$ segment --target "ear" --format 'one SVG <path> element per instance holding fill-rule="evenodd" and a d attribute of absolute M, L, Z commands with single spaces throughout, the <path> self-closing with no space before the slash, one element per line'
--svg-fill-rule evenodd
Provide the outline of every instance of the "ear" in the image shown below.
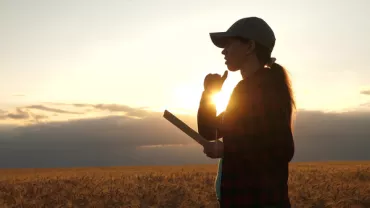
<path fill-rule="evenodd" d="M 246 54 L 247 55 L 249 55 L 254 52 L 255 48 L 256 47 L 255 42 L 254 40 L 250 40 L 246 45 L 246 50 L 245 48 Z"/>

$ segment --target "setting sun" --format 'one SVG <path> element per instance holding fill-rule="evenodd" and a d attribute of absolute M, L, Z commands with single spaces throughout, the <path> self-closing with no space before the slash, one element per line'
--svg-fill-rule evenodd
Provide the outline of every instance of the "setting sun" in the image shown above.
<path fill-rule="evenodd" d="M 219 114 L 225 110 L 227 106 L 229 100 L 230 94 L 225 92 L 220 92 L 220 93 L 213 95 L 212 99 L 214 104 L 216 105 L 217 113 L 218 114 Z"/>
<path fill-rule="evenodd" d="M 240 77 L 236 74 L 231 75 L 231 77 L 229 73 L 229 76 L 227 80 L 225 82 L 223 86 L 221 91 L 213 96 L 213 101 L 216 105 L 217 113 L 218 114 L 222 113 L 226 108 L 228 104 L 229 100 L 233 90 L 236 85 L 239 80 L 240 82 Z"/>
<path fill-rule="evenodd" d="M 172 89 L 172 93 L 171 100 L 167 103 L 167 107 L 175 111 L 173 112 L 195 112 L 198 108 L 203 89 L 203 86 L 198 83 L 182 83 Z M 241 75 L 238 73 L 229 73 L 228 77 L 225 82 L 220 92 L 212 96 L 212 102 L 216 105 L 217 113 L 218 114 L 222 113 L 226 108 L 230 98 L 232 92 L 234 88 L 241 79 Z"/>

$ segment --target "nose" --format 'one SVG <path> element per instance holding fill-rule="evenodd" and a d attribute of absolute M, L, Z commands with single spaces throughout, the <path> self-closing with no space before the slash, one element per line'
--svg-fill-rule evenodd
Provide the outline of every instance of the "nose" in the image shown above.
<path fill-rule="evenodd" d="M 224 55 L 226 55 L 226 52 L 227 54 L 226 48 L 224 48 L 221 53 Z"/>

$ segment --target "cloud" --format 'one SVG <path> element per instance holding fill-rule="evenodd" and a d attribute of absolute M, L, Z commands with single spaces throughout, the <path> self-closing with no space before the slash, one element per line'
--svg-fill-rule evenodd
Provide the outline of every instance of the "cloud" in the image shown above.
<path fill-rule="evenodd" d="M 38 105 L 30 105 L 32 106 L 28 106 L 25 108 L 31 109 L 35 109 L 39 110 L 52 112 L 56 113 L 71 114 L 82 114 L 84 113 L 76 112 L 68 111 L 60 109 L 47 107 L 48 106 Z"/>
<path fill-rule="evenodd" d="M 142 117 L 146 115 L 147 115 L 147 111 L 142 109 L 143 108 L 133 108 L 125 105 L 111 104 L 99 104 L 97 105 L 93 105 L 94 108 L 101 110 L 106 110 L 112 112 L 124 112 L 127 114 L 125 115 L 132 116 Z"/>
<path fill-rule="evenodd" d="M 98 113 L 102 112 L 107 111 L 111 113 L 111 115 L 117 113 L 124 113 L 125 116 L 140 118 L 147 116 L 151 113 L 143 108 L 134 108 L 126 105 L 114 104 L 92 104 L 76 103 L 72 104 L 64 103 L 56 103 L 48 102 L 48 103 L 25 106 L 16 108 L 13 112 L 5 111 L 0 109 L 0 120 L 13 119 L 27 124 L 31 123 L 35 123 L 46 122 L 46 120 L 51 119 L 59 114 L 81 115 L 80 119 L 85 115 L 89 113 Z M 41 115 L 40 111 L 44 111 L 45 113 Z M 63 107 L 55 107 L 57 106 L 65 106 Z M 67 108 L 68 110 L 64 109 Z"/>
<path fill-rule="evenodd" d="M 90 107 L 93 105 L 89 104 L 80 104 L 76 103 L 78 104 L 72 104 L 73 106 L 78 107 Z"/>
<path fill-rule="evenodd" d="M 12 96 L 17 97 L 24 97 L 26 95 L 22 94 L 15 94 Z"/>
<path fill-rule="evenodd" d="M 99 105 L 94 105 L 95 108 L 103 110 L 115 111 L 122 112 L 120 111 L 127 112 L 134 110 L 136 109 L 123 105 L 113 104 L 97 104 Z"/>
<path fill-rule="evenodd" d="M 87 108 L 93 108 L 94 110 L 101 111 L 106 111 L 118 113 L 118 112 L 123 113 L 128 116 L 138 117 L 142 117 L 147 115 L 148 111 L 143 107 L 137 108 L 139 107 L 131 107 L 126 105 L 116 104 L 95 104 L 75 103 L 71 104 L 65 103 L 56 103 L 48 102 L 44 104 L 47 104 L 63 106 L 70 106 L 78 108 L 85 108 L 85 109 L 84 110 L 85 112 L 89 111 L 89 112 L 93 111 L 86 109 Z"/>
<path fill-rule="evenodd" d="M 44 121 L 49 118 L 49 116 L 41 114 L 37 114 L 30 112 L 29 111 L 29 115 L 30 115 L 32 119 L 29 121 L 32 123 L 39 123 Z"/>
<path fill-rule="evenodd" d="M 163 118 L 162 117 L 162 113 L 147 112 L 143 119 L 136 119 L 126 116 L 107 116 L 98 118 L 80 119 L 76 120 L 53 122 L 49 122 L 41 124 L 37 124 L 20 127 L 16 130 L 20 133 L 20 139 L 27 139 L 46 140 L 48 137 L 58 141 L 124 141 L 126 146 L 160 145 L 173 144 L 188 144 L 193 142 L 187 136 Z"/>
<path fill-rule="evenodd" d="M 67 106 L 82 107 L 90 107 L 94 105 L 91 104 L 75 103 L 76 104 L 67 103 L 51 102 L 42 102 L 45 104 L 57 106 Z"/>
<path fill-rule="evenodd" d="M 162 112 L 155 112 L 147 111 L 143 108 L 136 108 L 115 104 L 68 104 L 64 104 L 78 108 L 84 112 L 88 107 L 98 111 L 126 112 L 126 115 L 110 115 L 94 118 L 88 118 L 64 121 L 45 121 L 50 114 L 33 113 L 34 108 L 17 108 L 15 112 L 0 111 L 0 115 L 20 120 L 26 118 L 34 121 L 32 124 L 15 128 L 11 131 L 0 131 L 0 157 L 7 158 L 17 155 L 22 155 L 21 159 L 13 159 L 12 164 L 0 161 L 0 167 L 48 166 L 94 166 L 107 165 L 168 164 L 208 162 L 216 162 L 216 160 L 208 160 L 204 155 L 200 146 L 185 134 L 162 117 Z M 328 113 L 317 111 L 301 111 L 297 113 L 294 129 L 294 135 L 296 151 L 294 161 L 350 160 L 370 160 L 368 149 L 370 145 L 370 112 L 360 112 Z M 175 114 L 191 127 L 197 130 L 196 115 L 187 115 Z M 140 119 L 136 119 L 128 115 L 140 115 Z M 30 163 L 24 161 L 29 158 L 33 158 Z M 8 138 L 7 143 L 1 143 Z M 54 109 L 48 106 L 48 109 Z"/>
<path fill-rule="evenodd" d="M 370 90 L 362 90 L 360 93 L 364 95 L 370 95 Z"/>
<path fill-rule="evenodd" d="M 0 157 L 9 159 L 0 161 L 0 167 L 7 167 L 11 168 L 22 167 L 43 167 L 86 166 L 139 165 L 168 164 L 166 165 L 200 163 L 213 163 L 217 161 L 205 157 L 200 146 L 195 143 L 189 137 L 172 125 L 162 117 L 162 113 L 148 112 L 143 119 L 136 119 L 125 116 L 109 116 L 98 118 L 83 119 L 60 122 L 49 122 L 24 126 L 13 128 L 12 133 L 0 133 Z M 195 129 L 193 116 L 182 115 L 177 115 Z"/>
<path fill-rule="evenodd" d="M 9 113 L 5 116 L 8 118 L 19 120 L 20 119 L 26 119 L 30 118 L 30 117 L 29 113 L 25 111 L 20 108 L 18 108 L 17 107 L 16 112 L 12 113 Z"/>
<path fill-rule="evenodd" d="M 5 120 L 9 119 L 16 120 L 20 121 L 25 124 L 39 123 L 45 121 L 45 119 L 49 119 L 47 115 L 39 114 L 34 113 L 30 111 L 26 108 L 16 108 L 16 110 L 12 112 L 10 111 L 8 111 L 0 110 L 0 120 Z"/>

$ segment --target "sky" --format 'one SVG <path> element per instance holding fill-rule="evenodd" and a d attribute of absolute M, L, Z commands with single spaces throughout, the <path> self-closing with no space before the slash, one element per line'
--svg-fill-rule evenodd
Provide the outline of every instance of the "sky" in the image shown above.
<path fill-rule="evenodd" d="M 3 113 L 18 113 L 17 109 L 36 114 L 40 108 L 26 108 L 35 105 L 50 108 L 56 108 L 50 104 L 122 105 L 136 108 L 140 107 L 158 111 L 166 109 L 176 112 L 184 112 L 195 115 L 202 90 L 204 77 L 209 73 L 222 73 L 226 68 L 221 50 L 212 44 L 209 37 L 210 32 L 225 31 L 232 23 L 241 18 L 249 16 L 258 16 L 266 20 L 274 30 L 277 40 L 273 55 L 287 69 L 291 76 L 298 109 L 329 111 L 368 110 L 370 83 L 370 68 L 367 61 L 370 50 L 370 15 L 366 10 L 370 5 L 367 0 L 343 1 L 299 1 L 295 0 L 277 1 L 218 1 L 214 0 L 196 1 L 191 0 L 187 1 L 160 0 L 154 1 L 132 0 L 110 1 L 40 1 L 0 0 L 0 108 Z M 223 100 L 218 102 L 219 112 L 223 109 L 233 88 L 241 78 L 239 72 L 230 73 L 220 96 Z M 49 120 L 74 119 L 77 114 L 57 115 L 58 112 L 43 111 L 43 117 Z M 108 112 L 93 112 L 76 117 L 91 117 L 102 116 Z M 2 123 L 20 123 L 12 119 L 2 119 Z"/>
<path fill-rule="evenodd" d="M 273 0 L 257 1 L 221 1 L 215 0 L 193 1 L 158 0 L 82 1 L 75 0 L 55 1 L 40 1 L 0 0 L 0 156 L 12 160 L 0 161 L 0 167 L 27 167 L 138 164 L 209 162 L 197 145 L 184 134 L 162 118 L 163 109 L 168 109 L 196 130 L 196 112 L 202 91 L 204 77 L 209 73 L 223 73 L 226 68 L 221 50 L 213 45 L 209 37 L 210 32 L 226 31 L 235 21 L 243 17 L 256 16 L 263 18 L 273 29 L 277 39 L 273 55 L 288 71 L 291 77 L 298 110 L 294 131 L 296 146 L 295 161 L 329 160 L 370 160 L 368 153 L 370 131 L 368 127 L 370 115 L 370 67 L 367 62 L 370 52 L 370 16 L 367 10 L 370 6 L 370 2 L 365 0 L 341 1 L 328 0 L 324 1 Z M 219 113 L 224 109 L 232 90 L 241 78 L 240 72 L 230 73 L 216 101 Z"/>

